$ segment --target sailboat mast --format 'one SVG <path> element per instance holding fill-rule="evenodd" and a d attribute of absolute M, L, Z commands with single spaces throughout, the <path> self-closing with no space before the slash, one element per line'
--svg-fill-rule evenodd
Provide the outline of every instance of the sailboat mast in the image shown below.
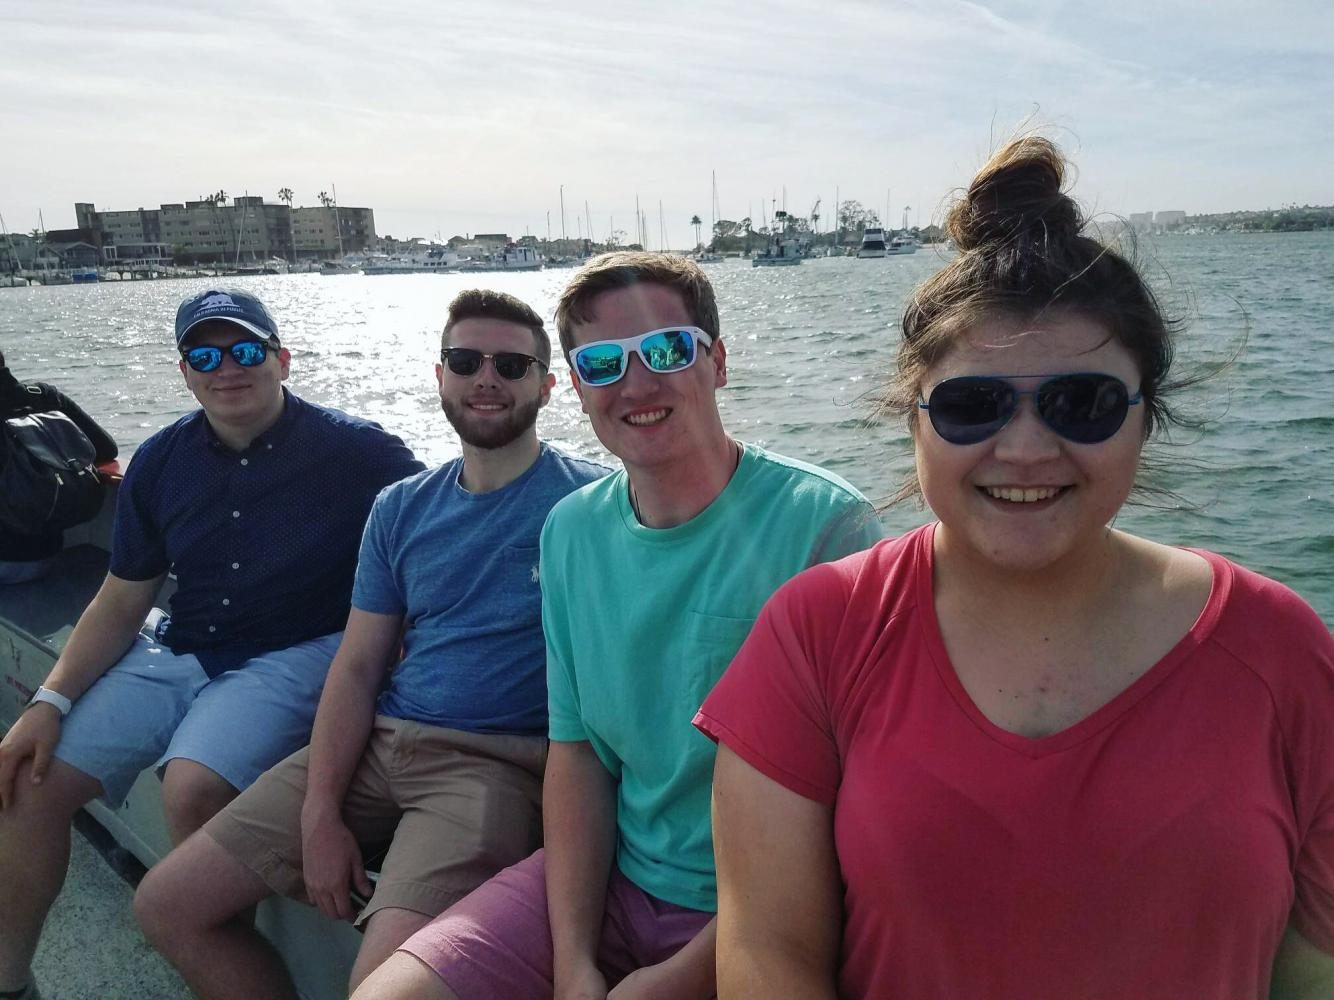
<path fill-rule="evenodd" d="M 340 258 L 345 255 L 341 227 L 341 223 L 339 215 L 336 189 L 336 185 L 331 183 L 331 187 L 333 194 L 333 202 L 334 218 L 337 235 Z"/>
<path fill-rule="evenodd" d="M 835 245 L 840 247 L 842 242 L 841 235 L 840 201 L 839 203 L 840 193 L 839 185 L 836 185 L 836 193 L 834 205 L 835 213 Z"/>

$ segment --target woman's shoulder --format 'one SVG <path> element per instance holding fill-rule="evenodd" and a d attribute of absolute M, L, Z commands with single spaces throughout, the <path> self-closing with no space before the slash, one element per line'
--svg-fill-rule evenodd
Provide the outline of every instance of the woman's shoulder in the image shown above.
<path fill-rule="evenodd" d="M 1319 615 L 1293 588 L 1209 550 L 1193 549 L 1188 551 L 1206 560 L 1211 570 L 1212 584 L 1208 604 L 1202 616 L 1202 638 L 1260 676 L 1275 694 L 1284 691 L 1309 691 L 1312 684 L 1334 696 L 1334 637 Z"/>
<path fill-rule="evenodd" d="M 868 602 L 895 611 L 918 600 L 924 579 L 929 593 L 931 549 L 931 525 L 924 525 L 901 535 L 881 540 L 870 547 L 835 560 L 810 567 L 793 578 L 778 591 L 785 601 L 798 606 L 836 609 L 840 616 L 865 614 Z"/>

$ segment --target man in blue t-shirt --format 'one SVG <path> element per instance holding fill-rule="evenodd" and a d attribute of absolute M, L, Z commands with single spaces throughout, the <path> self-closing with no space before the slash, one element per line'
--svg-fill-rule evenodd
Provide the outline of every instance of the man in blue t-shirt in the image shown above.
<path fill-rule="evenodd" d="M 356 920 L 366 933 L 352 974 L 353 988 L 410 934 L 502 868 L 529 854 L 541 840 L 541 781 L 546 755 L 547 701 L 538 563 L 539 534 L 556 501 L 611 470 L 566 456 L 539 441 L 534 423 L 551 390 L 550 343 L 540 317 L 513 296 L 475 289 L 459 295 L 450 306 L 437 378 L 443 410 L 462 442 L 462 458 L 387 488 L 376 501 L 362 541 L 350 616 L 318 710 L 311 746 L 282 762 L 158 866 L 142 884 L 135 905 L 150 940 L 174 963 L 198 995 L 272 996 L 292 988 L 282 964 L 241 917 L 252 905 L 275 893 L 310 902 L 331 917 L 352 919 L 354 894 L 364 906 Z M 369 851 L 385 852 L 373 887 L 362 864 Z"/>
<path fill-rule="evenodd" d="M 49 676 L 0 744 L 0 883 L 6 891 L 0 911 L 0 996 L 34 995 L 29 967 L 47 911 L 62 887 L 70 845 L 70 823 L 80 806 L 99 796 L 116 809 L 145 767 L 158 768 L 169 835 L 178 844 L 267 768 L 307 742 L 320 692 L 347 616 L 359 537 L 374 498 L 384 486 L 424 469 L 401 440 L 370 422 L 306 402 L 284 389 L 291 359 L 273 318 L 259 298 L 239 289 L 211 289 L 181 302 L 174 325 L 180 372 L 201 407 L 151 436 L 136 452 L 118 492 L 110 572 L 77 623 Z M 169 571 L 176 577 L 169 617 L 146 619 Z"/>

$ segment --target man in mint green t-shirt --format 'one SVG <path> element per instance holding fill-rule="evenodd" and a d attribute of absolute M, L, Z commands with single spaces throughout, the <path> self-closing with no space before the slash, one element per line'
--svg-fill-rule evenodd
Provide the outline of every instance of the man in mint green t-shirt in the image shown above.
<path fill-rule="evenodd" d="M 548 516 L 540 544 L 551 741 L 544 787 L 545 850 L 496 876 L 420 932 L 367 983 L 366 997 L 606 997 L 610 987 L 627 996 L 713 997 L 716 895 L 709 809 L 715 746 L 691 726 L 692 716 L 738 650 L 764 602 L 785 581 L 809 566 L 867 548 L 883 535 L 868 500 L 836 475 L 731 439 L 723 426 L 714 394 L 728 381 L 714 292 L 699 266 L 681 257 L 627 252 L 604 255 L 580 269 L 557 303 L 556 320 L 575 389 L 599 439 L 625 469 L 566 496 Z"/>

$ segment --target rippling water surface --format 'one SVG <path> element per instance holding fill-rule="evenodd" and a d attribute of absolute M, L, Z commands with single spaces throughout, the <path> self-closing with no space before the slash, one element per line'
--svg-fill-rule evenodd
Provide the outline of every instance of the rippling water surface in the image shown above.
<path fill-rule="evenodd" d="M 1227 372 L 1183 394 L 1183 409 L 1208 423 L 1154 450 L 1168 470 L 1159 481 L 1192 503 L 1192 509 L 1126 509 L 1118 523 L 1160 541 L 1207 546 L 1287 583 L 1312 602 L 1328 624 L 1334 615 L 1334 233 L 1162 238 L 1140 244 L 1146 271 L 1171 312 L 1187 320 L 1178 355 L 1186 368 L 1239 355 Z M 835 470 L 878 501 L 890 495 L 912 462 L 904 428 L 870 421 L 870 400 L 892 363 L 902 306 L 911 287 L 942 264 L 930 247 L 913 256 L 871 261 L 820 258 L 791 269 L 752 268 L 745 260 L 712 265 L 729 353 L 729 385 L 720 395 L 725 421 L 740 437 Z M 437 406 L 432 371 L 447 303 L 461 288 L 482 284 L 519 295 L 548 317 L 570 272 L 554 270 L 524 274 L 359 276 L 301 275 L 220 279 L 251 288 L 268 303 L 294 356 L 291 386 L 308 398 L 372 417 L 401 435 L 429 462 L 457 455 L 458 445 Z M 123 454 L 194 405 L 176 368 L 170 333 L 175 306 L 183 297 L 218 281 L 186 280 L 0 290 L 0 344 L 19 376 L 56 382 L 108 428 L 121 444 Z M 602 455 L 558 359 L 558 388 L 539 425 L 544 436 L 584 455 Z M 908 503 L 883 513 L 890 530 L 905 530 L 930 516 Z"/>

